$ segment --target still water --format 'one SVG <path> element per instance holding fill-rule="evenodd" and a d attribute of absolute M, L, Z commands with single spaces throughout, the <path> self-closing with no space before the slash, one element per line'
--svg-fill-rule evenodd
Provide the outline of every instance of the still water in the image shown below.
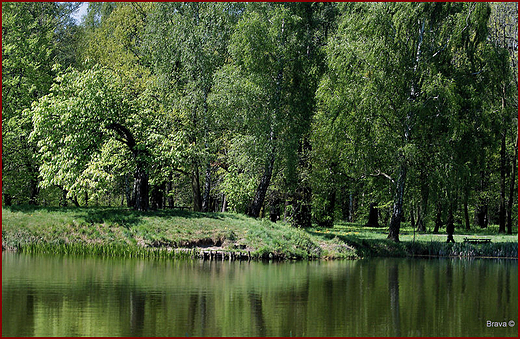
<path fill-rule="evenodd" d="M 511 260 L 411 259 L 376 259 L 349 261 L 280 263 L 184 261 L 92 258 L 88 257 L 35 256 L 3 252 L 2 257 L 2 336 L 518 336 L 518 262 Z M 495 324 L 506 327 L 488 327 Z"/>

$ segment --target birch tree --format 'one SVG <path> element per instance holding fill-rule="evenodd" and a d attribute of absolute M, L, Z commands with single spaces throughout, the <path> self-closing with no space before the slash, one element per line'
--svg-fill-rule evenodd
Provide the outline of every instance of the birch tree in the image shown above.
<path fill-rule="evenodd" d="M 338 117 L 345 119 L 352 130 L 346 135 L 356 135 L 358 145 L 365 154 L 364 175 L 382 175 L 389 180 L 394 190 L 393 205 L 388 238 L 398 242 L 409 170 L 416 164 L 416 159 L 423 135 L 431 133 L 444 140 L 450 137 L 450 133 L 443 129 L 442 121 L 450 121 L 457 111 L 455 82 L 452 77 L 453 65 L 457 58 L 452 52 L 461 41 L 458 37 L 463 33 L 471 18 L 469 4 L 435 3 L 375 3 L 371 4 L 344 4 L 342 19 L 337 33 L 328 45 L 328 63 L 330 72 L 323 80 L 318 92 L 323 104 L 322 109 L 333 121 Z"/>

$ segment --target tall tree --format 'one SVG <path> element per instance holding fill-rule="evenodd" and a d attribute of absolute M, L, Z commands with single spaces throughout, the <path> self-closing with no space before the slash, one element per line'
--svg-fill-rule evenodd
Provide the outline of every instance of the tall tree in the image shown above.
<path fill-rule="evenodd" d="M 237 93 L 233 84 L 226 82 L 219 83 L 219 93 L 215 96 L 222 98 L 221 103 L 227 106 L 231 100 L 237 105 L 247 102 L 252 102 L 251 106 L 242 111 L 241 125 L 236 127 L 254 140 L 253 149 L 248 149 L 249 153 L 258 152 L 261 157 L 260 171 L 257 185 L 248 210 L 249 216 L 258 217 L 263 206 L 276 169 L 285 169 L 285 185 L 293 186 L 290 190 L 295 191 L 297 184 L 296 168 L 301 154 L 308 152 L 304 135 L 308 134 L 314 103 L 313 94 L 317 77 L 311 75 L 314 70 L 318 75 L 319 43 L 321 38 L 317 33 L 317 19 L 314 15 L 312 5 L 266 4 L 250 4 L 237 26 L 231 40 L 230 49 L 232 64 L 221 69 L 219 78 L 231 78 L 241 83 L 242 93 Z"/>
<path fill-rule="evenodd" d="M 215 160 L 213 154 L 216 153 L 214 119 L 207 100 L 213 86 L 213 76 L 216 71 L 228 59 L 227 46 L 233 25 L 241 10 L 241 4 L 219 3 L 160 3 L 153 13 L 147 32 L 147 46 L 151 52 L 151 58 L 156 66 L 155 70 L 163 86 L 163 99 L 171 114 L 177 116 L 178 125 L 170 133 L 183 133 L 184 137 L 181 155 L 184 160 L 179 170 L 188 175 L 191 182 L 193 201 L 193 209 L 197 211 L 209 209 L 212 169 L 211 163 Z M 204 181 L 204 190 L 200 185 Z M 201 172 L 205 174 L 201 179 Z"/>
<path fill-rule="evenodd" d="M 518 3 L 493 3 L 491 7 L 492 11 L 489 24 L 490 38 L 495 48 L 496 62 L 490 70 L 495 79 L 491 98 L 496 99 L 500 116 L 500 161 L 499 165 L 500 171 L 499 225 L 499 233 L 505 233 L 507 223 L 507 233 L 512 234 L 512 207 L 514 199 L 514 189 L 517 179 L 516 173 L 518 152 L 518 121 L 517 117 L 518 107 L 518 17 Z M 509 190 L 506 186 L 506 175 L 510 176 Z M 508 196 L 506 207 L 506 195 Z"/>
<path fill-rule="evenodd" d="M 464 34 L 468 20 L 488 20 L 485 16 L 471 17 L 471 4 L 415 3 L 375 3 L 371 4 L 344 4 L 341 23 L 337 34 L 330 43 L 328 53 L 330 72 L 324 80 L 318 93 L 324 102 L 324 106 L 333 121 L 339 116 L 345 116 L 356 133 L 367 161 L 364 165 L 368 175 L 385 175 L 394 185 L 393 205 L 388 238 L 398 242 L 408 175 L 415 162 L 423 138 L 422 133 L 438 133 L 446 142 L 450 135 L 438 121 L 451 121 L 457 109 L 452 69 L 458 56 L 452 52 L 461 42 L 460 35 Z"/>
<path fill-rule="evenodd" d="M 9 205 L 11 202 L 36 204 L 38 196 L 38 163 L 35 157 L 36 145 L 29 141 L 29 134 L 32 129 L 31 116 L 23 113 L 25 109 L 30 107 L 33 101 L 48 93 L 52 80 L 60 64 L 65 67 L 75 62 L 75 55 L 73 34 L 75 27 L 70 16 L 77 6 L 73 4 L 59 3 L 2 3 L 2 185 L 2 192 L 5 203 Z"/>
<path fill-rule="evenodd" d="M 144 104 L 149 98 L 143 97 L 146 93 L 136 99 L 115 72 L 96 66 L 89 70 L 83 71 L 70 70 L 57 77 L 50 94 L 43 97 L 32 107 L 34 130 L 31 135 L 31 139 L 37 142 L 41 164 L 40 173 L 42 178 L 41 187 L 47 187 L 53 185 L 63 187 L 69 196 L 79 195 L 92 189 L 101 189 L 117 175 L 111 168 L 110 164 L 100 160 L 108 153 L 118 153 L 115 141 L 125 146 L 121 151 L 131 161 L 134 172 L 134 184 L 133 207 L 138 210 L 147 210 L 149 205 L 148 193 L 149 170 L 150 166 L 153 130 L 149 130 L 153 116 L 152 112 L 143 108 Z"/>

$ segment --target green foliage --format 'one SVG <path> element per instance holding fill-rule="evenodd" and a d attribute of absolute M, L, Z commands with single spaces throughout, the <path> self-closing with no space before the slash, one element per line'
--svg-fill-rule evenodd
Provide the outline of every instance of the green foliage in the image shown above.
<path fill-rule="evenodd" d="M 152 112 L 141 106 L 117 74 L 99 66 L 95 66 L 91 69 L 82 72 L 71 69 L 58 76 L 49 93 L 34 104 L 30 113 L 33 117 L 34 130 L 31 134 L 31 138 L 39 148 L 41 187 L 58 186 L 66 190 L 69 197 L 79 196 L 85 193 L 96 195 L 107 191 L 120 178 L 128 174 L 130 170 L 150 162 L 150 155 L 145 151 L 152 148 L 156 140 L 144 137 L 151 134 L 149 129 L 154 117 Z"/>
<path fill-rule="evenodd" d="M 71 24 L 69 16 L 75 6 L 63 3 L 2 3 L 2 160 L 2 192 L 6 203 L 38 203 L 38 175 L 35 143 L 29 140 L 29 135 L 33 127 L 30 113 L 23 110 L 30 108 L 32 102 L 48 93 L 59 63 L 66 66 L 75 62 L 75 54 L 71 49 L 75 42 L 72 35 L 75 31 L 75 26 Z"/>
<path fill-rule="evenodd" d="M 281 219 L 301 228 L 316 224 L 331 227 L 340 219 L 357 220 L 366 218 L 370 204 L 378 205 L 381 224 L 397 225 L 397 220 L 431 226 L 438 214 L 442 225 L 451 214 L 469 226 L 478 220 L 504 224 L 506 210 L 512 226 L 517 218 L 517 50 L 517 4 L 448 3 L 90 3 L 86 18 L 78 27 L 71 16 L 78 3 L 2 3 L 2 164 L 4 205 L 27 203 L 55 205 L 67 203 L 64 194 L 77 205 L 131 204 L 142 190 L 145 206 L 182 205 L 208 211 L 230 210 Z M 163 241 L 148 234 L 143 241 Z"/>

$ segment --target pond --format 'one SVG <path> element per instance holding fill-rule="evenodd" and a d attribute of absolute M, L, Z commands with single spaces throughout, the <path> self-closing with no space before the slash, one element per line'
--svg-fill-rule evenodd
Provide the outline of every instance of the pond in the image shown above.
<path fill-rule="evenodd" d="M 373 259 L 346 261 L 324 261 L 277 263 L 182 260 L 152 260 L 59 256 L 37 256 L 2 252 L 2 336 L 345 336 L 518 336 L 518 264 L 516 260 L 410 259 Z"/>

